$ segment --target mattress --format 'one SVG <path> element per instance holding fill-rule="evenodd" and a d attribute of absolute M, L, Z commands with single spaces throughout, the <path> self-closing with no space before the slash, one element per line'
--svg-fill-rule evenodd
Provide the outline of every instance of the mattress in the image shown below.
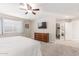
<path fill-rule="evenodd" d="M 21 36 L 15 36 L 13 37 L 4 37 L 0 38 L 0 56 L 41 56 L 42 55 L 41 52 L 40 48 L 41 46 L 39 41 L 36 41 L 32 39 Z"/>

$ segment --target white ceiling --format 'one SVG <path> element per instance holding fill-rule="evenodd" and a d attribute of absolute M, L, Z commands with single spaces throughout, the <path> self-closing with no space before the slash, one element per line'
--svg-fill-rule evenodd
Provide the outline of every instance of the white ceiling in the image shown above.
<path fill-rule="evenodd" d="M 79 4 L 77 3 L 47 3 L 43 4 L 38 4 L 39 7 L 40 5 L 40 8 L 43 8 L 41 9 L 47 12 L 51 12 L 64 14 L 71 14 L 78 13 L 79 15 Z"/>
<path fill-rule="evenodd" d="M 79 3 L 46 3 L 42 4 L 38 4 L 38 8 L 39 6 L 41 10 L 45 12 L 55 13 L 58 14 L 66 16 L 70 16 L 79 17 Z"/>
<path fill-rule="evenodd" d="M 14 16 L 23 18 L 28 19 L 34 19 L 37 15 L 39 17 L 43 17 L 47 16 L 46 13 L 49 13 L 54 14 L 52 13 L 61 14 L 67 16 L 74 16 L 79 17 L 79 3 L 37 3 L 33 5 L 36 5 L 36 7 L 32 6 L 35 8 L 39 8 L 40 9 L 39 13 L 38 11 L 36 16 L 30 13 L 26 15 L 25 16 L 25 11 L 20 9 L 19 6 L 20 6 L 19 3 L 0 3 L 0 13 L 2 13 Z M 44 15 L 44 13 L 45 13 L 45 14 Z"/>

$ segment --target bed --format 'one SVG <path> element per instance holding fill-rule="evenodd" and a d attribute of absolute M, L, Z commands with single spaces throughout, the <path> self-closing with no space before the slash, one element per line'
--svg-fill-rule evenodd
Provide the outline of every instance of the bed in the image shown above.
<path fill-rule="evenodd" d="M 32 39 L 21 36 L 15 36 L 13 37 L 4 37 L 0 38 L 0 56 L 41 56 L 42 54 L 41 53 L 40 46 L 40 42 L 38 41 L 36 41 Z"/>

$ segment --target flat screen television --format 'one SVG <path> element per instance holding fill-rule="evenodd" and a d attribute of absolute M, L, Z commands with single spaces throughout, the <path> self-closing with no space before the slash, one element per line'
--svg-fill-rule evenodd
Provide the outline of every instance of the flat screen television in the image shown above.
<path fill-rule="evenodd" d="M 47 27 L 47 23 L 46 22 L 42 22 L 38 24 L 38 28 L 41 29 L 46 29 Z"/>

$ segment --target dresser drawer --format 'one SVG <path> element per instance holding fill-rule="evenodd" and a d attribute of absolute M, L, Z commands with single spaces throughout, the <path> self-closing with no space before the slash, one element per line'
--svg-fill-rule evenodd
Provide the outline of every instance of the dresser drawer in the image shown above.
<path fill-rule="evenodd" d="M 49 40 L 49 34 L 47 33 L 35 33 L 34 36 L 35 40 L 43 41 L 44 42 L 48 42 Z"/>

